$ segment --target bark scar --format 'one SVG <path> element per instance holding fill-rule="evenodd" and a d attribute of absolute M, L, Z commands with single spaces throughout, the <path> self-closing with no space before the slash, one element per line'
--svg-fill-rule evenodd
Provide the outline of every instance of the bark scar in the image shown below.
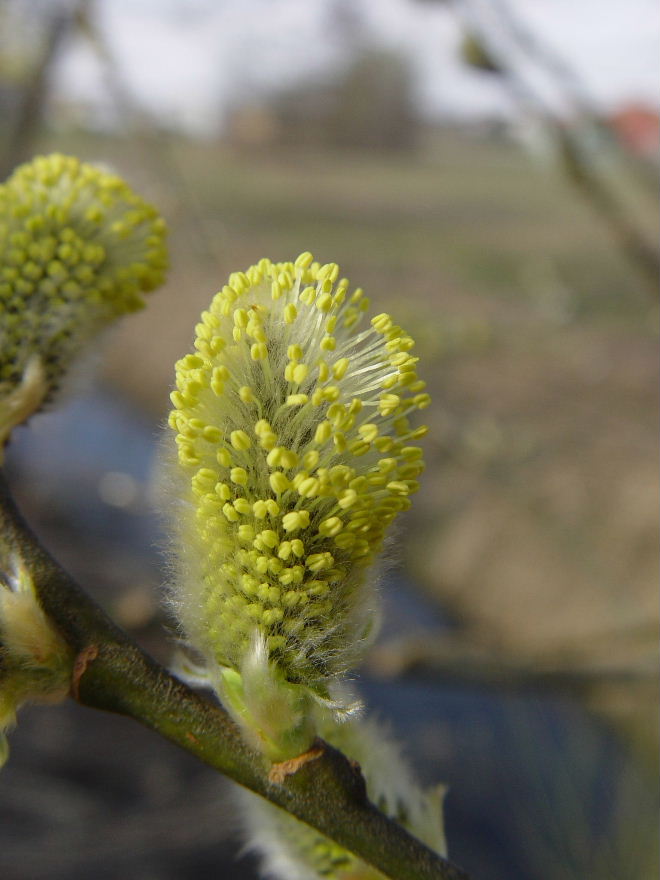
<path fill-rule="evenodd" d="M 274 763 L 270 769 L 268 776 L 270 782 L 278 784 L 282 784 L 288 776 L 295 774 L 301 767 L 310 762 L 317 759 L 323 755 L 325 751 L 324 747 L 318 739 L 310 749 L 294 758 L 282 762 Z"/>
<path fill-rule="evenodd" d="M 71 692 L 73 697 L 77 700 L 79 699 L 79 692 L 80 682 L 89 665 L 99 655 L 99 650 L 97 645 L 93 644 L 82 649 L 77 655 L 74 662 L 71 680 Z"/>

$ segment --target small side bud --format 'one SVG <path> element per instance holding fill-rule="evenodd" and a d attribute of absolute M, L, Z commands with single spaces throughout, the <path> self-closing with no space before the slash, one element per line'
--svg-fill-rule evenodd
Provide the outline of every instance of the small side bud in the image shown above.
<path fill-rule="evenodd" d="M 240 722 L 248 740 L 272 762 L 280 762 L 307 750 L 315 735 L 315 727 L 313 721 L 313 700 L 307 688 L 287 681 L 278 666 L 269 660 L 268 652 L 262 637 L 255 635 L 252 646 L 245 656 L 239 670 L 224 667 L 221 671 L 217 689 L 223 703 Z"/>
<path fill-rule="evenodd" d="M 441 785 L 427 792 L 421 789 L 401 755 L 398 747 L 374 720 L 349 719 L 343 724 L 329 723 L 321 724 L 322 737 L 360 764 L 370 800 L 388 816 L 398 821 L 419 839 L 441 855 L 446 855 L 442 805 L 445 790 Z M 278 880 L 312 880 L 319 877 L 328 880 L 384 880 L 384 875 L 317 831 L 249 792 L 241 790 L 237 794 L 243 806 L 243 818 L 248 847 L 260 856 L 263 876 Z"/>
<path fill-rule="evenodd" d="M 74 660 L 73 652 L 49 621 L 39 603 L 30 574 L 18 556 L 13 555 L 11 571 L 0 573 L 0 767 L 5 762 L 8 752 L 5 733 L 14 723 L 17 711 L 24 702 L 57 702 L 65 698 L 69 690 Z"/>
<path fill-rule="evenodd" d="M 71 361 L 100 329 L 122 314 L 142 308 L 143 294 L 162 284 L 166 267 L 165 224 L 158 212 L 133 192 L 121 178 L 74 158 L 55 154 L 38 158 L 19 167 L 0 188 L 0 448 L 14 428 L 51 399 Z"/>

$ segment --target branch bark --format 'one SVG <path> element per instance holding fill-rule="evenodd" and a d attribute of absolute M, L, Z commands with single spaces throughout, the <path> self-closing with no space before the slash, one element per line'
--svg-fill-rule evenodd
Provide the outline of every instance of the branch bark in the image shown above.
<path fill-rule="evenodd" d="M 230 778 L 275 803 L 364 860 L 393 880 L 468 880 L 467 874 L 423 845 L 396 823 L 377 810 L 367 797 L 364 781 L 358 768 L 327 743 L 322 743 L 321 754 L 278 783 L 269 779 L 269 768 L 262 756 L 249 749 L 231 719 L 219 705 L 208 702 L 162 668 L 112 622 L 42 547 L 17 510 L 4 477 L 0 472 L 0 558 L 10 550 L 18 551 L 31 573 L 42 607 L 78 656 L 71 693 L 81 704 L 131 717 L 154 730 Z"/>

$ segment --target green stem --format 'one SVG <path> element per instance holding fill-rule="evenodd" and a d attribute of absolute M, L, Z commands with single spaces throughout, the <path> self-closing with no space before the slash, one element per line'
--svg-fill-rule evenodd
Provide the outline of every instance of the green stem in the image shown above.
<path fill-rule="evenodd" d="M 74 674 L 73 694 L 84 705 L 129 716 L 163 735 L 217 770 L 296 816 L 373 866 L 392 880 L 468 880 L 466 873 L 430 850 L 374 807 L 367 798 L 362 773 L 339 752 L 323 742 L 321 754 L 278 783 L 270 780 L 264 759 L 246 745 L 234 723 L 219 705 L 208 702 L 162 668 L 117 627 L 41 546 L 17 510 L 6 483 L 0 471 L 0 560 L 11 549 L 18 551 L 32 575 L 42 606 L 81 660 Z"/>

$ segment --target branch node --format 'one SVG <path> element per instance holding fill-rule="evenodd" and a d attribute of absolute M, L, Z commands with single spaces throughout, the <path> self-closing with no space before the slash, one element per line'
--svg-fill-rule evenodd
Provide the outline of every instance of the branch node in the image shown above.
<path fill-rule="evenodd" d="M 316 739 L 310 749 L 294 758 L 281 762 L 274 763 L 270 769 L 268 776 L 269 781 L 276 784 L 282 784 L 288 776 L 294 775 L 301 767 L 308 763 L 321 757 L 325 752 L 325 747 L 321 740 Z"/>
<path fill-rule="evenodd" d="M 74 699 L 79 700 L 79 692 L 80 682 L 90 663 L 99 656 L 99 647 L 95 644 L 91 644 L 82 649 L 76 656 L 73 667 L 71 681 L 71 693 Z"/>

